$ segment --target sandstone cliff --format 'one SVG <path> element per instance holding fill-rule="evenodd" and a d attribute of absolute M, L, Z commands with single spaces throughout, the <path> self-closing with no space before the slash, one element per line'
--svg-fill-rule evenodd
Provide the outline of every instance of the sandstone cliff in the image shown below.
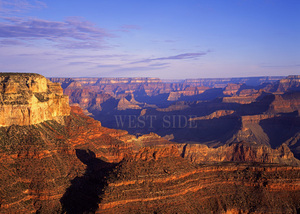
<path fill-rule="evenodd" d="M 24 74 L 4 73 L 0 73 L 0 126 L 9 126 L 14 124 L 21 125 L 28 125 L 40 123 L 49 120 L 59 120 L 63 116 L 67 116 L 70 112 L 68 96 L 63 95 L 63 91 L 59 84 L 51 82 L 41 75 L 35 74 Z"/>

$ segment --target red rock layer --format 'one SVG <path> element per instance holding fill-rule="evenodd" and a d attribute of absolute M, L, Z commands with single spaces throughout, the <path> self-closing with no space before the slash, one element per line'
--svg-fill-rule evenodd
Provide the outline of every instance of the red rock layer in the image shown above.
<path fill-rule="evenodd" d="M 292 75 L 280 80 L 277 86 L 277 92 L 285 92 L 289 90 L 298 90 L 299 92 L 300 84 L 300 75 Z"/>
<path fill-rule="evenodd" d="M 208 165 L 193 165 L 186 160 L 182 159 L 175 151 L 173 147 L 170 147 L 168 152 L 165 148 L 161 155 L 155 155 L 159 151 L 157 148 L 147 149 L 147 156 L 144 149 L 136 156 L 122 161 L 121 163 L 110 176 L 108 184 L 101 196 L 102 200 L 96 213 L 234 213 L 235 210 L 238 213 L 297 213 L 300 207 L 300 168 L 271 165 L 226 164 L 221 164 L 212 166 Z"/>
<path fill-rule="evenodd" d="M 295 92 L 291 93 L 287 93 L 282 95 L 275 95 L 273 102 L 270 105 L 269 112 L 276 113 L 285 113 L 297 111 L 300 111 L 300 92 Z"/>
<path fill-rule="evenodd" d="M 66 212 L 71 213 L 93 212 L 100 206 L 99 213 L 134 213 L 143 212 L 148 213 L 159 212 L 184 213 L 226 211 L 237 209 L 246 211 L 255 209 L 259 212 L 279 210 L 295 211 L 300 205 L 293 201 L 286 201 L 287 196 L 299 201 L 299 168 L 277 166 L 275 169 L 268 165 L 247 167 L 227 166 L 220 165 L 205 167 L 200 167 L 182 158 L 180 154 L 186 157 L 197 150 L 185 148 L 185 154 L 180 146 L 173 144 L 154 134 L 145 135 L 138 138 L 128 135 L 126 131 L 115 130 L 102 127 L 100 123 L 84 115 L 81 109 L 77 107 L 72 107 L 71 115 L 64 119 L 64 125 L 51 121 L 31 126 L 21 126 L 2 127 L 0 137 L 1 170 L 0 183 L 0 193 L 1 213 L 31 213 L 35 212 L 48 213 Z M 231 148 L 233 158 L 225 160 L 241 160 L 242 155 L 247 158 L 257 154 L 246 147 L 238 147 L 240 151 Z M 110 162 L 119 163 L 118 168 L 110 174 L 108 181 L 105 178 L 108 169 L 114 166 Z M 263 208 L 260 203 L 265 197 L 271 199 L 272 203 Z M 287 151 L 279 151 L 282 156 L 287 155 L 286 159 L 292 159 Z M 251 194 L 261 194 L 257 200 Z M 248 206 L 245 201 L 250 201 L 252 205 Z M 107 182 L 109 187 L 104 188 Z M 229 195 L 229 200 L 225 199 Z"/>
<path fill-rule="evenodd" d="M 101 158 L 105 161 L 119 161 L 130 152 L 127 151 L 131 144 L 127 144 L 120 140 L 121 137 L 126 138 L 128 132 L 124 131 L 113 130 L 102 127 L 100 123 L 84 115 L 79 107 L 72 107 L 73 110 L 70 116 L 64 118 L 64 126 L 54 121 L 48 121 L 40 124 L 29 126 L 13 126 L 0 128 L 0 195 L 1 213 L 34 213 L 38 211 L 42 213 L 58 213 L 63 210 L 60 201 L 66 190 L 71 185 L 70 181 L 77 177 L 83 176 L 86 170 L 86 166 L 77 157 L 76 151 L 93 151 L 97 157 Z"/>
<path fill-rule="evenodd" d="M 273 149 L 268 146 L 248 143 L 233 143 L 233 144 L 221 146 L 217 148 L 210 148 L 205 145 L 201 144 L 187 144 L 183 146 L 183 150 L 182 155 L 185 159 L 192 161 L 190 162 L 199 163 L 228 162 L 232 161 L 237 162 L 247 162 L 268 163 L 285 164 L 289 165 L 300 166 L 300 160 L 296 159 L 286 144 L 284 144 L 277 149 Z"/>

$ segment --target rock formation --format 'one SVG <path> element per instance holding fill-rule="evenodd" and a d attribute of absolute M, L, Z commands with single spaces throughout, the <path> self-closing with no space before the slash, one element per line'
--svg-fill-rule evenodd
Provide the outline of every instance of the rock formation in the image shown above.
<path fill-rule="evenodd" d="M 126 97 L 122 97 L 119 101 L 117 106 L 117 110 L 135 109 L 140 109 L 142 108 L 138 105 L 142 103 L 137 102 L 134 98 L 134 95 L 132 94 L 130 94 L 130 95 Z M 130 99 L 129 101 L 127 98 L 127 97 Z"/>
<path fill-rule="evenodd" d="M 234 143 L 227 145 L 221 146 L 217 148 L 210 148 L 205 145 L 201 144 L 187 144 L 183 146 L 183 150 L 181 154 L 184 158 L 190 160 L 191 162 L 198 163 L 228 162 L 232 161 L 236 162 L 269 163 L 285 164 L 288 165 L 300 166 L 300 160 L 296 159 L 286 144 L 281 145 L 279 148 L 275 149 L 270 148 L 269 146 L 251 143 L 240 142 L 242 143 Z"/>
<path fill-rule="evenodd" d="M 58 120 L 63 116 L 67 116 L 70 112 L 68 96 L 63 95 L 63 91 L 59 84 L 51 82 L 41 75 L 35 74 L 24 74 L 4 73 L 0 73 L 0 126 L 10 126 L 15 124 L 20 125 L 30 125 L 40 123 L 49 120 Z"/>
<path fill-rule="evenodd" d="M 286 78 L 280 80 L 278 84 L 275 85 L 277 88 L 276 92 L 281 92 L 292 91 L 294 90 L 299 91 L 300 85 L 300 75 L 291 75 Z"/>
<path fill-rule="evenodd" d="M 133 144 L 129 141 L 136 138 L 128 136 L 126 131 L 117 130 L 113 130 L 102 127 L 100 123 L 84 115 L 79 107 L 72 107 L 71 115 L 63 117 L 63 123 L 57 123 L 54 119 L 37 124 L 28 126 L 22 126 L 14 125 L 6 127 L 0 127 L 0 154 L 1 158 L 0 171 L 0 195 L 1 213 L 61 213 L 70 209 L 67 201 L 72 200 L 65 192 L 73 185 L 81 184 L 79 185 L 86 187 L 89 194 L 94 192 L 88 188 L 92 186 L 95 190 L 95 186 L 86 181 L 86 176 L 91 176 L 90 174 L 86 175 L 86 170 L 88 160 L 85 160 L 86 155 L 95 154 L 94 159 L 99 158 L 104 163 L 99 166 L 101 170 L 106 167 L 106 161 L 117 163 L 130 153 L 129 151 Z M 80 192 L 74 198 L 75 202 L 77 196 L 82 199 L 79 203 L 85 204 L 87 200 L 91 200 L 90 196 L 85 199 L 84 193 Z M 119 140 L 121 139 L 126 139 L 129 143 Z M 64 201 L 60 201 L 65 194 Z M 80 209 L 75 213 L 82 213 Z"/>
<path fill-rule="evenodd" d="M 32 74 L 18 74 L 12 75 L 2 74 L 5 78 L 1 79 L 3 106 L 20 108 L 25 107 L 35 109 L 33 104 L 48 103 L 41 112 L 50 112 L 52 116 L 35 123 L 25 123 L 19 120 L 0 128 L 0 213 L 158 213 L 296 213 L 300 211 L 300 171 L 299 162 L 288 147 L 296 150 L 299 142 L 299 117 L 293 111 L 297 103 L 288 98 L 290 110 L 285 113 L 279 113 L 269 106 L 277 100 L 273 97 L 246 105 L 225 103 L 218 100 L 211 102 L 202 101 L 192 102 L 179 102 L 181 106 L 188 106 L 180 109 L 173 108 L 180 114 L 182 110 L 188 113 L 202 112 L 196 121 L 201 129 L 192 129 L 196 134 L 209 132 L 206 126 L 214 127 L 232 124 L 238 129 L 228 134 L 226 144 L 215 148 L 193 142 L 181 144 L 171 142 L 154 133 L 135 136 L 126 131 L 106 128 L 99 122 L 85 115 L 80 107 L 72 106 L 70 111 L 66 98 L 57 84 L 53 84 L 40 75 Z M 114 102 L 118 99 L 125 99 L 130 103 L 138 106 L 142 104 L 132 96 L 130 87 L 123 93 L 121 89 L 115 90 L 113 95 L 105 93 L 99 95 L 97 90 L 102 87 L 93 85 L 100 79 L 96 78 L 91 81 L 85 78 L 78 84 L 68 79 L 68 87 L 73 88 L 72 93 L 77 91 L 86 95 L 93 94 L 93 99 L 98 99 L 97 104 L 102 108 L 105 102 Z M 136 109 L 139 115 L 145 116 L 155 113 L 172 114 L 172 107 L 155 112 L 157 109 Z M 51 99 L 67 102 L 64 111 Z M 173 130 L 174 136 L 184 133 L 178 129 Z M 269 131 L 276 127 L 277 137 Z M 92 84 L 86 92 L 83 84 Z M 270 140 L 262 143 L 265 136 Z M 53 114 L 53 107 L 59 112 Z M 252 114 L 246 114 L 252 108 Z M 275 143 L 271 149 L 270 142 Z M 220 131 L 214 130 L 213 135 Z M 32 99 L 39 99 L 34 103 Z M 231 130 L 231 126 L 225 128 Z"/>
<path fill-rule="evenodd" d="M 199 120 L 210 120 L 216 118 L 218 118 L 231 115 L 235 113 L 235 111 L 233 110 L 219 110 L 217 111 L 216 111 L 210 114 L 210 115 L 199 117 L 190 118 L 190 120 L 194 120 L 192 121 Z"/>
<path fill-rule="evenodd" d="M 110 175 L 108 180 L 108 184 L 104 189 L 102 196 L 102 200 L 96 213 L 213 213 L 296 213 L 299 211 L 300 201 L 299 202 L 300 193 L 299 184 L 300 172 L 299 168 L 287 167 L 281 167 L 277 165 L 239 164 L 227 163 L 212 165 L 193 165 L 188 161 L 182 159 L 173 147 L 163 149 L 151 148 L 146 150 L 142 150 L 135 156 L 124 159 L 114 170 Z"/>
<path fill-rule="evenodd" d="M 235 95 L 232 97 L 225 97 L 224 102 L 250 103 L 256 99 L 260 94 L 255 90 L 250 89 L 243 87 L 247 84 L 257 86 L 264 83 L 271 83 L 280 79 L 280 77 L 251 77 L 247 78 L 230 78 L 208 79 L 198 79 L 177 81 L 173 82 L 161 80 L 157 78 L 71 78 L 50 78 L 50 80 L 60 83 L 64 89 L 64 93 L 70 96 L 70 104 L 79 104 L 81 108 L 97 114 L 94 110 L 102 111 L 105 104 L 99 103 L 95 104 L 98 95 L 101 94 L 109 95 L 117 101 L 131 93 L 137 101 L 145 104 L 166 105 L 173 101 L 182 100 L 198 100 L 213 99 L 223 94 L 221 92 L 217 94 L 215 90 L 209 91 L 213 88 L 224 88 L 224 95 Z M 118 109 L 117 105 L 113 105 L 111 109 Z M 151 103 L 147 102 L 152 99 Z"/>

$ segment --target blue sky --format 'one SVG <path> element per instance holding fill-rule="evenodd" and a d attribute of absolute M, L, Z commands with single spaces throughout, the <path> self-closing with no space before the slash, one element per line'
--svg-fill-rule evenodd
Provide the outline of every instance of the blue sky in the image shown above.
<path fill-rule="evenodd" d="M 75 0 L 71 1 L 63 0 L 0 0 L 0 72 L 35 72 L 50 77 L 157 77 L 171 79 L 259 76 L 283 76 L 293 74 L 300 74 L 300 0 L 162 0 Z"/>

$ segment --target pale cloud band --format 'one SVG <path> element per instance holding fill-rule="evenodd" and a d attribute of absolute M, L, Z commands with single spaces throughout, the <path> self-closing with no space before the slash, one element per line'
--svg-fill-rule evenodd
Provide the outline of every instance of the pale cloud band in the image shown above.
<path fill-rule="evenodd" d="M 13 17 L 9 18 L 4 18 L 5 22 L 0 22 L 0 38 L 21 40 L 24 41 L 30 41 L 33 39 L 44 39 L 58 44 L 54 44 L 61 48 L 98 48 L 104 46 L 105 42 L 103 41 L 107 38 L 111 38 L 115 36 L 104 29 L 97 27 L 92 23 L 81 19 L 76 17 L 72 17 L 68 18 L 64 21 L 51 21 L 39 19 L 27 18 L 29 19 L 24 19 Z M 13 44 L 12 42 L 9 43 Z"/>
<path fill-rule="evenodd" d="M 134 62 L 131 64 L 142 63 L 146 63 L 154 61 L 158 61 L 171 60 L 176 60 L 191 59 L 195 59 L 208 54 L 211 51 L 207 51 L 205 52 L 188 53 L 184 53 L 182 54 L 169 56 L 165 57 L 153 58 L 146 59 L 139 61 Z"/>

